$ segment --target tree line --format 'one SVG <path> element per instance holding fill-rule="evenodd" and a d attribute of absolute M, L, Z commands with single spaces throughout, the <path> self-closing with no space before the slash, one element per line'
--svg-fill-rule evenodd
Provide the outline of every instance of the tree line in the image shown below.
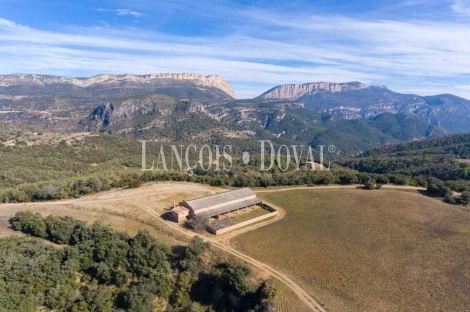
<path fill-rule="evenodd" d="M 231 172 L 223 172 L 195 170 L 192 174 L 180 171 L 157 171 L 123 170 L 114 172 L 109 175 L 101 174 L 70 178 L 63 180 L 22 184 L 15 187 L 0 189 L 0 202 L 7 203 L 55 200 L 70 198 L 75 198 L 119 187 L 132 188 L 139 187 L 142 183 L 164 181 L 180 181 L 206 184 L 219 187 L 267 187 L 274 186 L 307 185 L 352 184 L 361 184 L 369 180 L 373 179 L 382 184 L 415 185 L 427 186 L 425 179 L 417 178 L 411 178 L 397 174 L 388 174 L 384 175 L 364 173 L 338 168 L 328 171 L 293 170 L 288 172 L 280 172 L 276 170 L 265 172 L 236 167 Z"/>

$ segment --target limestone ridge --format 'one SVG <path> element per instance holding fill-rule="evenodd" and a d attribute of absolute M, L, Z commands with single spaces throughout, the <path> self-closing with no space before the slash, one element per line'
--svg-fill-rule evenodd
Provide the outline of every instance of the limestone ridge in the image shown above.
<path fill-rule="evenodd" d="M 192 113 L 205 112 L 205 107 L 200 103 L 189 101 L 179 101 L 163 95 L 154 95 L 138 99 L 131 99 L 125 100 L 119 103 L 106 102 L 95 108 L 88 118 L 81 121 L 81 125 L 86 127 L 90 130 L 94 131 L 98 131 L 103 128 L 112 128 L 118 124 L 125 122 L 145 124 L 149 120 L 142 120 L 148 117 L 151 119 L 164 119 L 172 115 L 178 114 L 182 115 Z"/>
<path fill-rule="evenodd" d="M 361 90 L 367 88 L 365 84 L 358 82 L 339 83 L 321 82 L 314 82 L 316 83 L 296 84 L 289 84 L 285 85 L 277 86 L 269 90 L 258 97 L 258 98 L 263 99 L 297 99 L 305 95 L 318 93 L 319 92 L 324 91 L 333 93 L 337 92 L 350 91 Z"/>
<path fill-rule="evenodd" d="M 318 82 L 317 83 L 295 84 L 282 85 L 269 90 L 258 97 L 258 100 L 274 101 L 278 100 L 299 102 L 304 105 L 305 109 L 316 112 L 328 114 L 338 119 L 355 119 L 372 118 L 384 113 L 401 114 L 414 117 L 424 118 L 432 125 L 445 128 L 452 133 L 470 132 L 470 101 L 450 94 L 443 94 L 432 96 L 421 96 L 413 94 L 403 94 L 395 92 L 383 86 L 367 86 L 359 82 L 338 83 Z"/>
<path fill-rule="evenodd" d="M 230 84 L 221 77 L 217 75 L 213 75 L 205 76 L 200 74 L 188 73 L 158 73 L 156 74 L 140 75 L 128 74 L 118 75 L 108 74 L 104 74 L 86 78 L 80 78 L 44 75 L 30 74 L 22 74 L 0 75 L 0 87 L 7 87 L 27 85 L 45 86 L 55 84 L 70 84 L 77 87 L 85 88 L 98 85 L 110 85 L 122 83 L 151 84 L 155 83 L 163 79 L 168 79 L 189 81 L 201 87 L 214 87 L 224 92 L 232 98 L 236 98 L 236 95 Z"/>

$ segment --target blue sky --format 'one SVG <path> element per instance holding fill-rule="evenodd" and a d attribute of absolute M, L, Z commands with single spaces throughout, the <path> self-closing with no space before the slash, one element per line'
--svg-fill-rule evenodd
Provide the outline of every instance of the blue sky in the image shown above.
<path fill-rule="evenodd" d="M 0 74 L 19 73 L 34 73 L 73 76 L 89 76 L 104 73 L 127 73 L 142 74 L 164 72 L 192 72 L 204 74 L 218 74 L 231 83 L 240 98 L 254 97 L 276 85 L 289 83 L 362 81 L 367 84 L 384 85 L 395 91 L 422 94 L 453 93 L 470 99 L 470 0 L 452 0 L 356 1 L 323 0 L 315 1 L 166 1 L 122 0 L 110 1 L 0 0 Z"/>

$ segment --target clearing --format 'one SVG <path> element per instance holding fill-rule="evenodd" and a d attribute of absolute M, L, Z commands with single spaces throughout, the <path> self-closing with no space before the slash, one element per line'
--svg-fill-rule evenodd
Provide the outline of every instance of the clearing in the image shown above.
<path fill-rule="evenodd" d="M 11 234 L 8 221 L 17 212 L 21 210 L 28 210 L 46 215 L 69 216 L 92 223 L 96 220 L 100 220 L 118 230 L 125 230 L 131 235 L 135 235 L 139 229 L 147 229 L 156 237 L 172 245 L 187 242 L 188 238 L 173 231 L 144 211 L 138 205 L 142 205 L 161 215 L 172 207 L 173 203 L 185 198 L 192 198 L 216 193 L 224 190 L 198 184 L 184 183 L 150 183 L 135 189 L 116 189 L 76 199 L 47 202 L 16 204 L 0 204 L 0 236 L 7 236 Z"/>

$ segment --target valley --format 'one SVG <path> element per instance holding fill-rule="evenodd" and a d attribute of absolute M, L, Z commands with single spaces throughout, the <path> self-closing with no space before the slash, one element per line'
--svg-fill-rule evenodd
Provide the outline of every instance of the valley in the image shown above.
<path fill-rule="evenodd" d="M 470 312 L 470 157 L 470 0 L 297 1 L 188 1 L 60 1 L 0 0 L 0 312 Z"/>

